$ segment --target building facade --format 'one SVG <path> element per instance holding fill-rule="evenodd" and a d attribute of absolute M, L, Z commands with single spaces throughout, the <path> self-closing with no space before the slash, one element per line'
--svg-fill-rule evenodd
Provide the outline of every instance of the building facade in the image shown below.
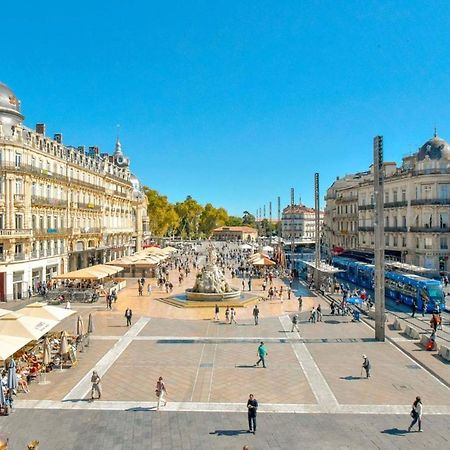
<path fill-rule="evenodd" d="M 245 241 L 249 242 L 252 241 L 256 241 L 258 236 L 258 231 L 254 228 L 246 226 L 223 226 L 213 230 L 213 234 L 212 236 L 214 240 L 223 241 Z"/>
<path fill-rule="evenodd" d="M 281 236 L 285 241 L 304 242 L 309 242 L 314 243 L 316 239 L 315 232 L 315 209 L 306 207 L 306 206 L 300 204 L 298 205 L 290 205 L 283 209 L 281 223 Z M 321 211 L 319 212 L 320 228 L 322 227 L 324 213 Z"/>
<path fill-rule="evenodd" d="M 141 249 L 148 230 L 147 201 L 137 178 L 130 173 L 128 158 L 123 154 L 119 139 L 112 155 L 101 153 L 97 147 L 75 147 L 64 145 L 62 135 L 56 133 L 53 138 L 45 136 L 45 124 L 38 124 L 34 130 L 24 126 L 19 100 L 7 86 L 0 84 L 0 301 L 23 298 L 30 288 L 35 290 L 38 283 L 47 281 L 57 274 L 108 261 Z"/>
<path fill-rule="evenodd" d="M 449 270 L 450 210 L 450 145 L 436 135 L 429 140 L 413 154 L 403 158 L 402 163 L 398 168 L 395 162 L 385 162 L 384 167 L 385 180 L 384 193 L 384 210 L 385 248 L 388 255 L 403 262 L 444 272 Z M 350 175 L 335 181 L 327 191 L 323 240 L 329 252 L 348 250 L 365 250 L 373 252 L 374 240 L 374 211 L 373 172 L 372 167 L 368 171 Z"/>

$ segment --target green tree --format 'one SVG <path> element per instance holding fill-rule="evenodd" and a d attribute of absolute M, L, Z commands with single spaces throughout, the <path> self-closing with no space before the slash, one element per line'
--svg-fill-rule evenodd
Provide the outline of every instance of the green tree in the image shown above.
<path fill-rule="evenodd" d="M 249 211 L 244 211 L 243 214 L 242 221 L 243 225 L 250 226 L 255 226 L 256 222 L 255 216 L 248 212 Z"/>
<path fill-rule="evenodd" d="M 144 188 L 144 192 L 148 200 L 148 206 L 149 224 L 151 232 L 156 236 L 164 236 L 169 233 L 172 233 L 178 227 L 179 219 L 172 204 L 170 204 L 166 196 L 160 195 L 158 191 L 145 187 Z"/>
<path fill-rule="evenodd" d="M 230 226 L 242 226 L 243 224 L 242 218 L 235 216 L 229 216 L 227 221 L 225 225 Z"/>
<path fill-rule="evenodd" d="M 182 202 L 177 202 L 174 207 L 180 221 L 178 229 L 178 234 L 183 237 L 193 238 L 199 236 L 199 224 L 200 216 L 204 208 L 194 199 L 190 195 Z"/>
<path fill-rule="evenodd" d="M 223 208 L 215 208 L 211 203 L 207 203 L 204 208 L 200 216 L 199 229 L 202 234 L 206 237 L 209 237 L 211 234 L 213 229 L 222 226 L 226 224 L 228 220 L 228 215 L 227 211 Z"/>

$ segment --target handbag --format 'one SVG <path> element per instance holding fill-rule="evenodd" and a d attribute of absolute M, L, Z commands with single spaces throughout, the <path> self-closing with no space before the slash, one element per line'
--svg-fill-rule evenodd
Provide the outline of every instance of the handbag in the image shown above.
<path fill-rule="evenodd" d="M 412 409 L 410 413 L 410 416 L 413 418 L 415 418 L 417 413 L 416 413 L 415 409 Z"/>

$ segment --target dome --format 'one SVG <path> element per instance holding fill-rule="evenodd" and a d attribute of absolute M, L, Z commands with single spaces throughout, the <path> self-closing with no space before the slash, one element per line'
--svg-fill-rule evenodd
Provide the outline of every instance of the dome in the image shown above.
<path fill-rule="evenodd" d="M 134 190 L 140 190 L 140 182 L 138 178 L 133 174 L 131 174 L 130 179 L 130 181 L 132 185 Z"/>
<path fill-rule="evenodd" d="M 117 166 L 121 167 L 125 167 L 129 166 L 129 160 L 123 153 L 121 145 L 119 138 L 118 137 L 116 142 L 115 149 L 115 150 L 113 154 L 114 160 Z"/>
<path fill-rule="evenodd" d="M 4 84 L 0 82 L 0 121 L 3 125 L 12 126 L 16 125 L 22 122 L 24 118 L 20 112 L 20 102 L 15 95 L 11 89 Z M 8 134 L 6 129 L 4 132 Z"/>
<path fill-rule="evenodd" d="M 424 161 L 427 157 L 433 160 L 438 160 L 442 158 L 450 159 L 450 145 L 446 141 L 439 137 L 435 133 L 434 137 L 427 141 L 418 151 L 417 156 L 418 161 Z"/>

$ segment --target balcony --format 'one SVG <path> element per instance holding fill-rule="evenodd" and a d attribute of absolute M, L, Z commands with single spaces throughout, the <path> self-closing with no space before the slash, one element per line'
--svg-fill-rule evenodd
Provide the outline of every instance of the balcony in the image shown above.
<path fill-rule="evenodd" d="M 21 204 L 23 204 L 25 200 L 25 198 L 24 194 L 14 194 L 14 203 Z"/>
<path fill-rule="evenodd" d="M 361 232 L 372 232 L 374 231 L 374 227 L 372 226 L 361 226 L 357 229 Z"/>
<path fill-rule="evenodd" d="M 102 207 L 100 205 L 96 205 L 93 203 L 86 203 L 78 202 L 78 207 L 79 209 L 83 209 L 95 211 L 100 211 Z"/>
<path fill-rule="evenodd" d="M 450 169 L 446 168 L 433 168 L 431 169 L 427 169 L 411 171 L 413 176 L 428 175 L 438 175 L 443 174 L 441 175 L 446 175 L 450 174 Z"/>
<path fill-rule="evenodd" d="M 439 227 L 419 226 L 413 226 L 415 227 L 410 227 L 410 232 L 417 232 L 422 233 L 420 232 L 429 233 L 448 233 L 450 232 L 450 228 L 446 227 Z"/>
<path fill-rule="evenodd" d="M 403 201 L 386 202 L 384 203 L 384 207 L 387 208 L 393 208 L 406 207 L 408 203 L 407 202 L 406 200 L 401 200 Z"/>
<path fill-rule="evenodd" d="M 353 195 L 343 196 L 337 196 L 336 199 L 336 203 L 342 203 L 353 202 L 358 200 L 358 195 L 357 195 L 351 194 Z"/>
<path fill-rule="evenodd" d="M 7 237 L 14 237 L 18 238 L 23 237 L 31 237 L 32 235 L 32 230 L 30 229 L 0 229 L 0 236 Z"/>
<path fill-rule="evenodd" d="M 42 237 L 57 236 L 66 235 L 70 234 L 71 230 L 66 228 L 49 228 L 45 229 L 35 229 L 33 233 L 35 237 Z"/>
<path fill-rule="evenodd" d="M 446 199 L 434 198 L 432 199 L 415 199 L 411 200 L 411 204 L 412 206 L 425 205 L 450 205 L 450 199 Z"/>
<path fill-rule="evenodd" d="M 406 226 L 385 226 L 384 231 L 387 232 L 406 232 L 408 231 Z"/>
<path fill-rule="evenodd" d="M 374 204 L 367 204 L 365 205 L 358 205 L 358 209 L 361 210 L 369 210 L 374 209 Z"/>
<path fill-rule="evenodd" d="M 25 253 L 15 253 L 14 256 L 14 261 L 24 261 L 25 259 Z"/>
<path fill-rule="evenodd" d="M 83 228 L 75 228 L 71 231 L 73 231 L 73 234 L 98 234 L 102 232 L 102 228 L 96 227 L 85 227 Z"/>
<path fill-rule="evenodd" d="M 49 198 L 41 196 L 38 196 L 32 195 L 31 199 L 32 205 L 33 206 L 55 207 L 66 208 L 67 206 L 67 199 L 63 199 Z"/>

